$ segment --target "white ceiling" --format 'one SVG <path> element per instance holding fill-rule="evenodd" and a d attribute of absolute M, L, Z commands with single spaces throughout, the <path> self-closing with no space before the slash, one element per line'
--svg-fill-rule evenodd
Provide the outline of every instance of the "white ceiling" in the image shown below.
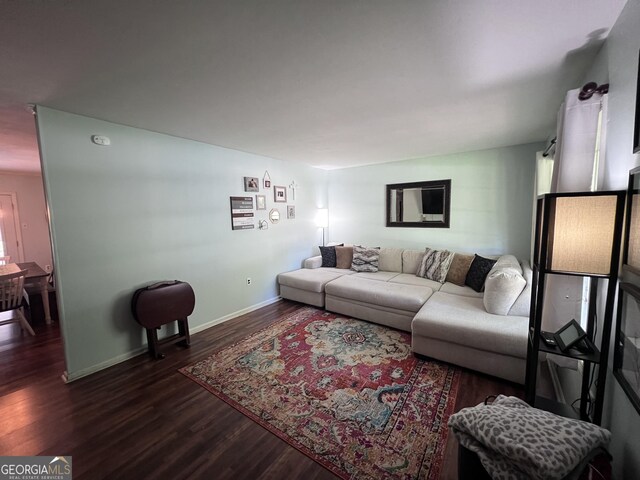
<path fill-rule="evenodd" d="M 277 158 L 334 168 L 466 151 L 544 140 L 553 130 L 557 110 L 566 90 L 577 87 L 626 0 L 457 0 L 444 1 L 360 0 L 240 0 L 230 1 L 82 0 L 35 2 L 0 0 L 0 169 L 38 170 L 34 123 L 24 104 L 35 103 L 102 119 Z"/>

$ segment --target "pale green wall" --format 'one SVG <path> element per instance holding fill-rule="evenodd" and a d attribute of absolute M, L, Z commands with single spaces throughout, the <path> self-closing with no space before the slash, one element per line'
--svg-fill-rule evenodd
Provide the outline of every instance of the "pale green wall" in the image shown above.
<path fill-rule="evenodd" d="M 584 81 L 609 82 L 608 117 L 604 189 L 626 189 L 629 170 L 640 164 L 640 157 L 632 153 L 638 58 L 640 46 L 640 0 L 629 0 Z M 632 479 L 640 478 L 640 415 L 634 408 L 611 371 L 611 362 L 607 378 L 607 389 L 604 408 L 603 425 L 611 430 L 612 438 L 610 449 L 613 457 L 614 477 L 618 479 Z"/>
<path fill-rule="evenodd" d="M 270 300 L 277 296 L 276 273 L 300 267 L 303 259 L 313 254 L 313 246 L 320 242 L 321 232 L 313 223 L 316 208 L 326 206 L 326 172 L 308 167 L 39 107 L 38 124 L 55 249 L 59 299 L 68 373 L 73 378 L 127 357 L 143 345 L 144 334 L 130 314 L 130 298 L 135 289 L 150 282 L 168 279 L 179 279 L 190 282 L 196 293 L 196 309 L 189 322 L 194 328 Z M 243 176 L 263 177 L 266 169 L 275 185 L 289 185 L 294 179 L 301 187 L 296 193 L 297 219 L 287 220 L 284 204 L 279 204 L 282 220 L 267 230 L 231 231 L 229 197 L 243 194 Z M 107 135 L 113 144 L 109 147 L 95 146 L 89 138 L 94 134 Z M 268 208 L 274 207 L 272 188 L 266 191 Z M 258 218 L 266 218 L 268 210 L 259 212 Z M 246 277 L 251 277 L 254 285 L 246 286 Z"/>
<path fill-rule="evenodd" d="M 529 259 L 535 161 L 535 152 L 544 149 L 544 143 L 535 143 L 452 155 L 411 160 L 330 171 L 329 176 L 329 236 L 332 241 L 377 246 L 397 246 L 420 249 L 425 247 L 444 248 L 460 252 L 487 254 L 513 253 L 520 258 Z M 441 179 L 452 179 L 451 212 L 451 225 L 450 229 L 400 228 L 385 227 L 385 184 Z"/>

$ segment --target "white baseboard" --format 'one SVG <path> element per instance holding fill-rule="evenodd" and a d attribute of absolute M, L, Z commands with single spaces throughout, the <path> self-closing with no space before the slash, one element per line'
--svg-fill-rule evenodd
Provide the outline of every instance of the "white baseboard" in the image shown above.
<path fill-rule="evenodd" d="M 277 296 L 259 303 L 237 311 L 224 316 L 202 324 L 190 329 L 191 334 L 197 333 L 234 318 L 246 314 L 264 307 L 275 303 L 282 300 L 282 297 Z"/>
<path fill-rule="evenodd" d="M 147 343 L 140 347 L 105 361 L 70 374 L 65 370 L 61 376 L 63 383 L 69 383 L 97 372 L 123 362 L 148 351 Z M 197 333 L 237 317 L 254 311 L 282 300 L 282 297 L 278 296 L 272 298 L 221 317 L 189 329 L 191 335 Z"/>
<path fill-rule="evenodd" d="M 63 373 L 62 378 L 65 383 L 69 383 L 76 380 L 125 361 L 147 351 L 147 344 L 143 346 L 135 349 L 131 351 L 117 356 L 105 361 L 70 374 L 66 371 Z"/>

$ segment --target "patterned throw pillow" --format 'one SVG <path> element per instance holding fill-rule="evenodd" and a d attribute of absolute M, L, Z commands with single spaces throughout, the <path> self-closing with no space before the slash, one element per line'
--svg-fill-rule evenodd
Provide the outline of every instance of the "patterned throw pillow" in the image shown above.
<path fill-rule="evenodd" d="M 358 272 L 377 272 L 379 267 L 379 247 L 373 248 L 354 246 L 353 249 L 353 257 L 351 266 L 351 270 Z"/>
<path fill-rule="evenodd" d="M 322 258 L 322 267 L 336 267 L 336 253 L 335 246 L 319 246 L 320 251 Z"/>
<path fill-rule="evenodd" d="M 446 250 L 439 251 L 426 248 L 425 253 L 417 272 L 417 276 L 433 280 L 444 284 L 450 266 L 454 256 L 454 253 Z"/>
<path fill-rule="evenodd" d="M 336 254 L 336 267 L 342 269 L 350 269 L 352 264 L 353 256 L 353 247 L 349 246 L 338 246 L 335 248 Z"/>
<path fill-rule="evenodd" d="M 446 277 L 446 281 L 463 287 L 465 284 L 466 276 L 473 261 L 474 257 L 473 255 L 466 255 L 455 253 L 453 259 Z"/>
<path fill-rule="evenodd" d="M 477 292 L 481 292 L 483 288 L 486 277 L 493 266 L 496 262 L 496 260 L 488 259 L 475 254 L 475 255 L 465 279 L 465 284 Z"/>

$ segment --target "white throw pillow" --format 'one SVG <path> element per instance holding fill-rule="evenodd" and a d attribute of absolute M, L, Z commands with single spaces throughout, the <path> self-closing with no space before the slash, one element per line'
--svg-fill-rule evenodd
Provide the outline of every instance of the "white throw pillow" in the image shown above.
<path fill-rule="evenodd" d="M 509 315 L 516 316 L 523 316 L 528 317 L 530 313 L 531 293 L 532 274 L 532 270 L 527 261 L 523 261 L 522 265 L 523 275 L 526 281 L 526 286 L 514 303 L 509 311 Z"/>
<path fill-rule="evenodd" d="M 517 269 L 510 267 L 505 267 L 497 269 L 493 269 L 488 275 L 485 282 L 483 301 L 485 308 L 488 313 L 500 315 L 507 315 L 512 306 L 525 287 L 527 282 Z"/>

